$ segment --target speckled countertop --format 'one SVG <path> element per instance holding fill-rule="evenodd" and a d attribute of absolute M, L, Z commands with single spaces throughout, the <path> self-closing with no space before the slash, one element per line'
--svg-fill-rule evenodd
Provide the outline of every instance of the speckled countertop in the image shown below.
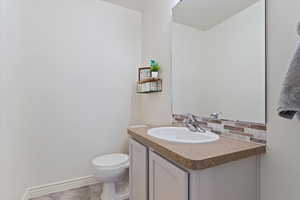
<path fill-rule="evenodd" d="M 266 152 L 266 147 L 265 145 L 242 141 L 228 138 L 221 136 L 219 140 L 215 142 L 203 144 L 187 144 L 175 143 L 162 140 L 155 138 L 151 136 L 147 135 L 147 130 L 154 127 L 153 125 L 152 127 L 140 128 L 129 128 L 128 133 L 131 137 L 143 144 L 151 148 L 158 153 L 169 160 L 185 168 L 192 170 L 197 170 L 204 169 L 212 167 L 232 161 L 234 161 L 256 155 L 262 154 Z"/>

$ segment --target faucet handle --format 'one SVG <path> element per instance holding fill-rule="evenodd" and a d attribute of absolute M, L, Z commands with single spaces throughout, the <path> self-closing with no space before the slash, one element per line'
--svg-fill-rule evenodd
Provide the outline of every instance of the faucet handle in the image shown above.
<path fill-rule="evenodd" d="M 194 121 L 198 122 L 202 122 L 203 120 L 203 118 L 197 115 L 193 115 L 194 117 Z"/>
<path fill-rule="evenodd" d="M 199 122 L 203 121 L 202 118 L 202 117 L 195 115 L 191 113 L 188 113 L 184 115 L 185 117 L 185 121 L 194 122 Z"/>
<path fill-rule="evenodd" d="M 188 114 L 185 114 L 185 118 L 188 120 L 193 120 L 194 116 L 194 115 L 190 113 L 186 113 Z"/>
<path fill-rule="evenodd" d="M 210 116 L 211 119 L 215 119 L 215 120 L 219 119 L 219 118 L 222 114 L 222 112 L 218 112 L 216 113 L 212 113 Z"/>
<path fill-rule="evenodd" d="M 185 116 L 184 123 L 193 123 L 197 121 L 197 117 L 191 113 L 188 113 L 183 116 Z"/>

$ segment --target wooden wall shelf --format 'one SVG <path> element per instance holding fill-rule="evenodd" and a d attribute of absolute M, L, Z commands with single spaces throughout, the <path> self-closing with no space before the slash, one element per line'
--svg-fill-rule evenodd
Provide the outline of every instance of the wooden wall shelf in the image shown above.
<path fill-rule="evenodd" d="M 161 81 L 161 79 L 159 78 L 149 78 L 139 81 L 138 82 L 138 83 L 142 83 L 153 82 Z"/>
<path fill-rule="evenodd" d="M 145 93 L 143 94 L 149 93 L 162 92 L 162 79 L 158 78 L 148 78 L 137 82 L 137 93 Z"/>

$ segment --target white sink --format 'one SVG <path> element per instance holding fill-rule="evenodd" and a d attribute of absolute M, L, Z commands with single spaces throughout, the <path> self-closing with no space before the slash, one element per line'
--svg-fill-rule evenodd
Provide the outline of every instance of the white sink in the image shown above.
<path fill-rule="evenodd" d="M 184 127 L 161 127 L 157 128 L 153 128 L 148 130 L 147 134 L 156 138 L 168 141 L 179 143 L 191 143 L 196 144 L 213 142 L 219 140 L 220 137 L 216 134 L 209 131 L 207 131 L 204 133 L 196 132 L 192 132 L 188 129 Z"/>

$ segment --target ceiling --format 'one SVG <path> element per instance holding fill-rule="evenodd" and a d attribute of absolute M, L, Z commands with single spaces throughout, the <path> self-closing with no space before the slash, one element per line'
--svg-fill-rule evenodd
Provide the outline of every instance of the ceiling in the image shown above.
<path fill-rule="evenodd" d="M 173 18 L 176 22 L 197 28 L 201 30 L 208 30 L 216 25 L 221 23 L 225 20 L 261 0 L 184 0 L 176 6 L 173 10 Z"/>

